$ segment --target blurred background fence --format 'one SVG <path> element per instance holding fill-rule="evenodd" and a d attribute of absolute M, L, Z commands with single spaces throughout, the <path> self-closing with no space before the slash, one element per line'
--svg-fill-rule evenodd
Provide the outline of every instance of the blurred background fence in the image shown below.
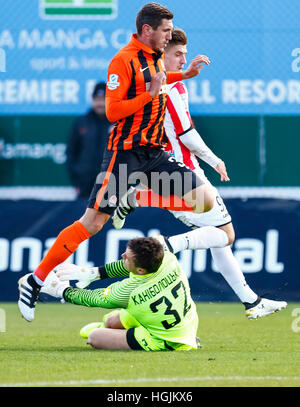
<path fill-rule="evenodd" d="M 186 82 L 189 92 L 191 113 L 196 126 L 206 143 L 225 161 L 231 180 L 227 185 L 221 184 L 215 171 L 201 163 L 209 179 L 219 188 L 232 215 L 237 236 L 233 249 L 250 284 L 260 292 L 265 291 L 278 298 L 300 300 L 299 264 L 300 190 L 299 180 L 300 168 L 300 30 L 299 26 L 300 6 L 299 1 L 259 0 L 242 1 L 164 0 L 164 4 L 174 12 L 174 26 L 184 28 L 188 35 L 188 62 L 198 53 L 209 55 L 212 62 L 198 77 Z M 90 105 L 92 88 L 97 81 L 106 79 L 107 67 L 114 54 L 127 43 L 135 29 L 135 16 L 145 2 L 133 0 L 40 0 L 7 2 L 0 0 L 0 277 L 0 301 L 16 300 L 16 281 L 25 272 L 33 270 L 59 231 L 82 214 L 86 203 L 77 199 L 66 170 L 66 141 L 74 119 L 87 111 Z M 115 232 L 109 223 L 102 234 L 92 239 L 72 260 L 78 263 L 99 264 L 119 257 L 126 239 L 137 234 L 147 235 L 159 230 L 168 235 L 187 230 L 168 214 L 156 209 L 142 209 L 133 215 L 122 232 Z M 201 300 L 237 300 L 210 262 L 209 253 L 198 251 L 181 255 L 182 264 L 189 276 L 194 297 Z"/>

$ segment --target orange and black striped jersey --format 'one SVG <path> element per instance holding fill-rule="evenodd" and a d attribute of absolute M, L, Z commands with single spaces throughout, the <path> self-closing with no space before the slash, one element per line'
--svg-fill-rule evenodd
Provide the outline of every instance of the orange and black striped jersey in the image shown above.
<path fill-rule="evenodd" d="M 106 114 L 109 121 L 116 122 L 110 134 L 107 147 L 108 150 L 128 150 L 133 148 L 138 145 L 154 147 L 167 145 L 167 140 L 164 136 L 164 121 L 165 117 L 167 96 L 166 91 L 166 84 L 174 82 L 182 79 L 182 72 L 170 72 L 166 73 L 163 60 L 163 55 L 154 51 L 150 48 L 139 41 L 134 33 L 130 42 L 113 57 L 108 69 L 108 77 L 106 91 Z M 158 72 L 165 72 L 167 80 L 164 82 L 160 92 L 156 97 L 152 98 L 149 92 L 151 77 Z"/>

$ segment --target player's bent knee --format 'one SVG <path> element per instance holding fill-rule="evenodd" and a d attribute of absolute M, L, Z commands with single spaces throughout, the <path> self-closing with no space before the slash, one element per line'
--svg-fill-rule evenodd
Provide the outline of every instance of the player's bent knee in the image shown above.
<path fill-rule="evenodd" d="M 228 245 L 232 245 L 234 243 L 235 239 L 235 233 L 233 230 L 232 232 L 228 232 L 227 234 L 228 238 Z"/>
<path fill-rule="evenodd" d="M 98 233 L 109 219 L 110 217 L 111 216 L 103 212 L 100 212 L 94 209 L 88 208 L 80 220 L 80 221 L 85 227 L 91 235 Z"/>
<path fill-rule="evenodd" d="M 121 313 L 117 312 L 113 314 L 108 316 L 105 322 L 105 326 L 106 328 L 117 329 L 122 329 L 124 328 L 121 322 L 120 318 L 120 314 Z"/>
<path fill-rule="evenodd" d="M 228 238 L 228 242 L 227 245 L 229 246 L 233 244 L 235 240 L 235 232 L 232 223 L 228 223 L 230 224 L 222 226 L 219 228 L 226 232 Z"/>

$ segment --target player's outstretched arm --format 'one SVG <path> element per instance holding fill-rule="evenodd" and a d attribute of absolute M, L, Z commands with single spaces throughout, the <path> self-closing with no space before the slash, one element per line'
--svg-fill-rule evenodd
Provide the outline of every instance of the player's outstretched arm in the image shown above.
<path fill-rule="evenodd" d="M 188 105 L 184 103 L 181 94 L 183 93 L 187 94 L 186 89 L 182 83 L 178 83 L 169 90 L 167 98 L 167 107 L 175 128 L 175 131 L 181 142 L 190 152 L 194 154 L 213 168 L 221 175 L 221 181 L 229 181 L 229 179 L 224 162 L 218 157 L 212 151 L 206 144 L 198 132 L 195 128 L 191 118 Z"/>
<path fill-rule="evenodd" d="M 121 277 L 128 277 L 130 272 L 126 269 L 124 265 L 122 260 L 120 260 L 115 262 L 109 263 L 104 266 L 98 267 L 91 267 L 93 268 L 79 266 L 72 264 L 63 264 L 57 267 L 57 271 L 56 276 L 62 281 L 70 281 L 77 280 L 76 286 L 79 288 L 84 288 L 94 281 L 101 279 Z"/>
<path fill-rule="evenodd" d="M 129 278 L 112 284 L 106 288 L 102 288 L 91 290 L 71 287 L 68 281 L 61 281 L 53 270 L 47 277 L 44 284 L 41 289 L 41 292 L 57 298 L 63 299 L 67 302 L 88 307 L 98 307 L 111 309 L 116 308 L 126 308 L 129 300 L 130 294 L 133 288 Z"/>
<path fill-rule="evenodd" d="M 102 288 L 91 290 L 70 287 L 66 288 L 63 292 L 63 299 L 67 302 L 75 304 L 80 305 L 91 307 L 98 307 L 111 309 L 118 308 L 127 308 L 131 292 L 135 287 L 136 284 L 132 284 L 132 283 L 128 277 L 127 279 L 113 283 L 106 288 Z"/>
<path fill-rule="evenodd" d="M 185 79 L 189 79 L 194 77 L 198 75 L 203 68 L 203 63 L 207 65 L 207 67 L 210 63 L 210 59 L 207 56 L 203 55 L 199 55 L 193 59 L 187 69 L 182 72 L 182 78 Z"/>
<path fill-rule="evenodd" d="M 195 129 L 191 129 L 191 131 L 183 135 L 180 139 L 183 144 L 193 153 L 212 167 L 215 171 L 219 173 L 221 177 L 221 181 L 230 181 L 230 178 L 228 176 L 225 164 L 221 159 L 216 156 L 203 140 L 199 134 Z"/>

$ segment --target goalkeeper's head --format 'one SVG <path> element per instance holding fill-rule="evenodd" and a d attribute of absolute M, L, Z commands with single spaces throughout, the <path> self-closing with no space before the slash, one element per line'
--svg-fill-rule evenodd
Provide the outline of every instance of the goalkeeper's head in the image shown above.
<path fill-rule="evenodd" d="M 164 256 L 164 252 L 163 247 L 159 241 L 154 238 L 149 237 L 147 238 L 135 238 L 131 240 L 127 243 L 126 250 L 122 255 L 124 265 L 128 270 L 134 274 L 148 274 L 156 272 L 160 266 L 162 262 Z"/>

